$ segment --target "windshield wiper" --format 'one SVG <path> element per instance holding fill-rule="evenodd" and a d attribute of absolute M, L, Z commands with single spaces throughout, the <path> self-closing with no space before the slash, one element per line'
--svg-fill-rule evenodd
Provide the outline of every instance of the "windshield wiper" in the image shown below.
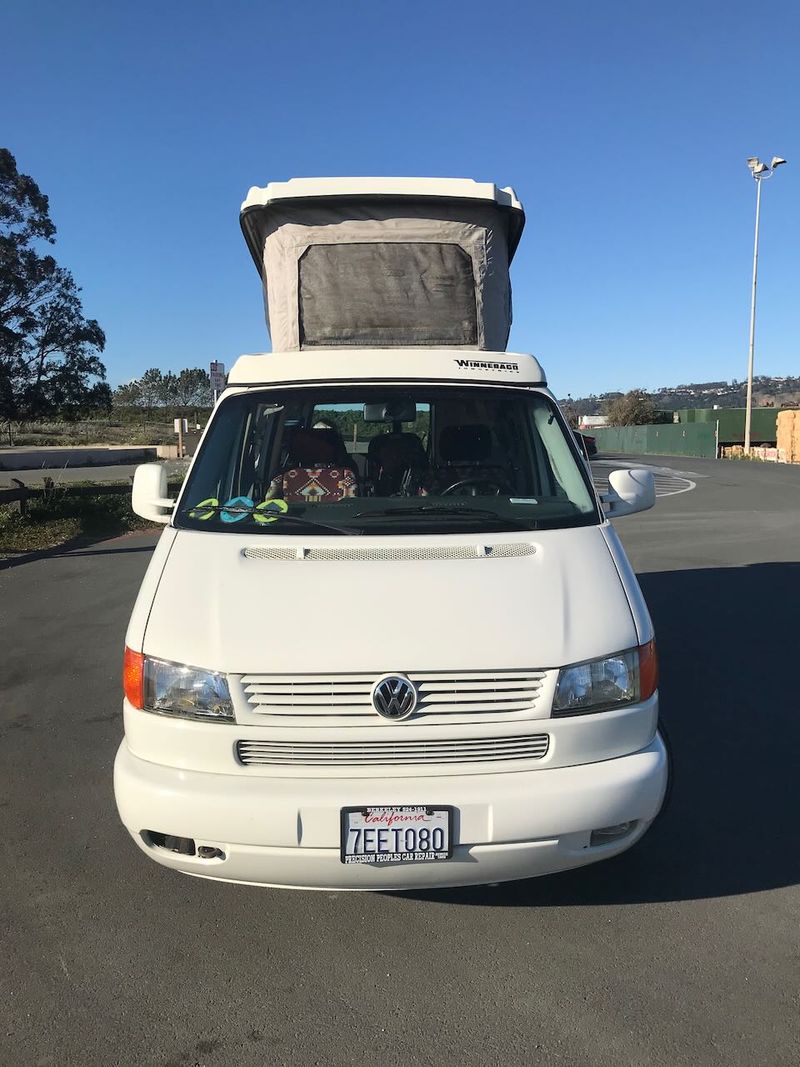
<path fill-rule="evenodd" d="M 342 535 L 353 536 L 358 536 L 356 531 L 321 522 L 316 520 L 299 516 L 294 516 L 284 512 L 268 512 L 269 521 L 257 525 L 260 530 L 277 522 L 287 522 L 293 524 L 323 529 Z M 231 513 L 252 515 L 256 509 L 236 505 L 226 507 L 222 505 L 213 506 L 204 504 L 203 508 L 196 506 L 180 509 L 179 514 L 190 517 L 192 511 L 215 512 L 220 513 L 224 511 Z M 247 532 L 252 534 L 253 528 L 248 527 Z M 236 523 L 231 523 L 232 527 L 236 527 Z"/>
<path fill-rule="evenodd" d="M 502 515 L 491 509 L 457 505 L 419 505 L 414 507 L 387 508 L 358 512 L 352 517 L 365 519 L 374 518 L 384 518 L 394 516 L 414 516 L 435 517 L 439 515 L 449 518 L 461 516 L 467 518 L 478 516 L 509 524 L 521 529 L 530 530 L 531 526 L 513 517 Z"/>

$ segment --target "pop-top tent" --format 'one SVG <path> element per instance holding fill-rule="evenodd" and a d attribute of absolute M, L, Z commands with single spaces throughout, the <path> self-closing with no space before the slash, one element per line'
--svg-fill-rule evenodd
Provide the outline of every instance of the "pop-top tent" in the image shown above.
<path fill-rule="evenodd" d="M 251 188 L 241 210 L 242 231 L 263 281 L 268 325 L 274 351 L 349 347 L 448 347 L 500 351 L 506 348 L 511 322 L 509 266 L 524 227 L 524 211 L 513 190 L 465 179 L 363 178 L 295 179 Z"/>

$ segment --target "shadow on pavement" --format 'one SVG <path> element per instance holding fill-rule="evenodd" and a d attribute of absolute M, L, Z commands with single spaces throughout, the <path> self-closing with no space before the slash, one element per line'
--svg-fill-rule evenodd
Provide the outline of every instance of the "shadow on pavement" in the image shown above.
<path fill-rule="evenodd" d="M 800 703 L 794 671 L 798 655 L 798 606 L 800 602 L 800 563 L 776 563 L 737 568 L 688 570 L 647 574 L 639 577 L 654 620 L 661 659 L 661 711 L 673 749 L 674 788 L 667 810 L 639 845 L 617 859 L 563 874 L 493 887 L 403 894 L 452 904 L 527 907 L 679 901 L 746 894 L 800 883 L 800 847 L 798 843 L 800 760 Z"/>
<path fill-rule="evenodd" d="M 135 531 L 126 535 L 116 536 L 111 539 L 80 537 L 51 548 L 27 552 L 16 552 L 0 558 L 0 571 L 10 569 L 43 559 L 100 555 L 104 556 L 112 554 L 144 552 L 152 552 L 155 544 L 155 540 L 142 544 L 129 545 L 124 547 L 116 547 L 117 543 L 128 538 L 156 537 L 145 532 Z"/>

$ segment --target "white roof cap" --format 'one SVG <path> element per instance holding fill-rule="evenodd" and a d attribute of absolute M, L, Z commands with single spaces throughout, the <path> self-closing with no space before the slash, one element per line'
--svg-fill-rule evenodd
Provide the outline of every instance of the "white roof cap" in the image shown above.
<path fill-rule="evenodd" d="M 490 201 L 500 206 L 522 211 L 522 206 L 512 187 L 499 187 L 490 182 L 477 182 L 471 179 L 461 178 L 367 177 L 327 177 L 323 178 L 296 178 L 283 182 L 271 182 L 264 187 L 251 187 L 242 206 L 242 211 L 254 206 L 263 206 L 278 200 L 308 198 L 312 199 L 373 196 L 380 197 L 442 198 Z"/>
<path fill-rule="evenodd" d="M 492 205 L 502 212 L 508 212 L 508 262 L 512 259 L 518 245 L 525 223 L 524 209 L 512 187 L 499 187 L 493 183 L 463 178 L 373 177 L 323 177 L 319 178 L 294 178 L 284 182 L 270 182 L 264 187 L 252 186 L 240 209 L 240 219 L 245 238 L 260 272 L 262 268 L 263 238 L 255 219 L 264 217 L 271 209 L 289 203 L 296 205 L 306 202 L 309 206 L 322 202 L 397 200 L 403 198 L 413 201 L 439 200 Z"/>
<path fill-rule="evenodd" d="M 413 381 L 457 383 L 478 382 L 485 385 L 530 385 L 546 386 L 546 379 L 542 367 L 533 355 L 461 349 L 358 349 L 339 349 L 335 352 L 306 350 L 299 352 L 242 355 L 234 364 L 228 378 L 228 386 L 283 385 L 321 382 L 333 385 L 349 383 L 375 385 Z"/>

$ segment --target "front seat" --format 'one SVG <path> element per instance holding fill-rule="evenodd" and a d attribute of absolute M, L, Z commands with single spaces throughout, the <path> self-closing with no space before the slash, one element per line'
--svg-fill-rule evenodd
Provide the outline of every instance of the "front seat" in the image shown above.
<path fill-rule="evenodd" d="M 319 441 L 324 441 L 329 443 L 333 449 L 334 456 L 333 461 L 336 465 L 355 469 L 354 459 L 348 453 L 344 440 L 338 430 L 330 427 L 317 426 L 310 431 L 305 431 L 314 434 Z"/>
<path fill-rule="evenodd" d="M 445 426 L 439 437 L 438 454 L 439 463 L 433 476 L 424 483 L 423 492 L 439 494 L 460 481 L 481 481 L 506 489 L 509 485 L 509 472 L 502 467 L 488 462 L 492 451 L 491 431 L 488 426 L 479 424 Z"/>
<path fill-rule="evenodd" d="M 292 435 L 289 444 L 289 454 L 283 470 L 272 479 L 266 499 L 282 498 L 288 503 L 333 503 L 345 498 L 359 495 L 357 476 L 351 463 L 341 462 L 347 457 L 343 443 L 335 431 L 297 428 Z"/>
<path fill-rule="evenodd" d="M 428 470 L 428 459 L 420 438 L 415 433 L 399 432 L 379 435 L 371 439 L 369 444 L 367 462 L 368 471 L 373 485 L 374 495 L 383 497 L 396 495 L 411 488 L 411 483 L 416 481 Z"/>

